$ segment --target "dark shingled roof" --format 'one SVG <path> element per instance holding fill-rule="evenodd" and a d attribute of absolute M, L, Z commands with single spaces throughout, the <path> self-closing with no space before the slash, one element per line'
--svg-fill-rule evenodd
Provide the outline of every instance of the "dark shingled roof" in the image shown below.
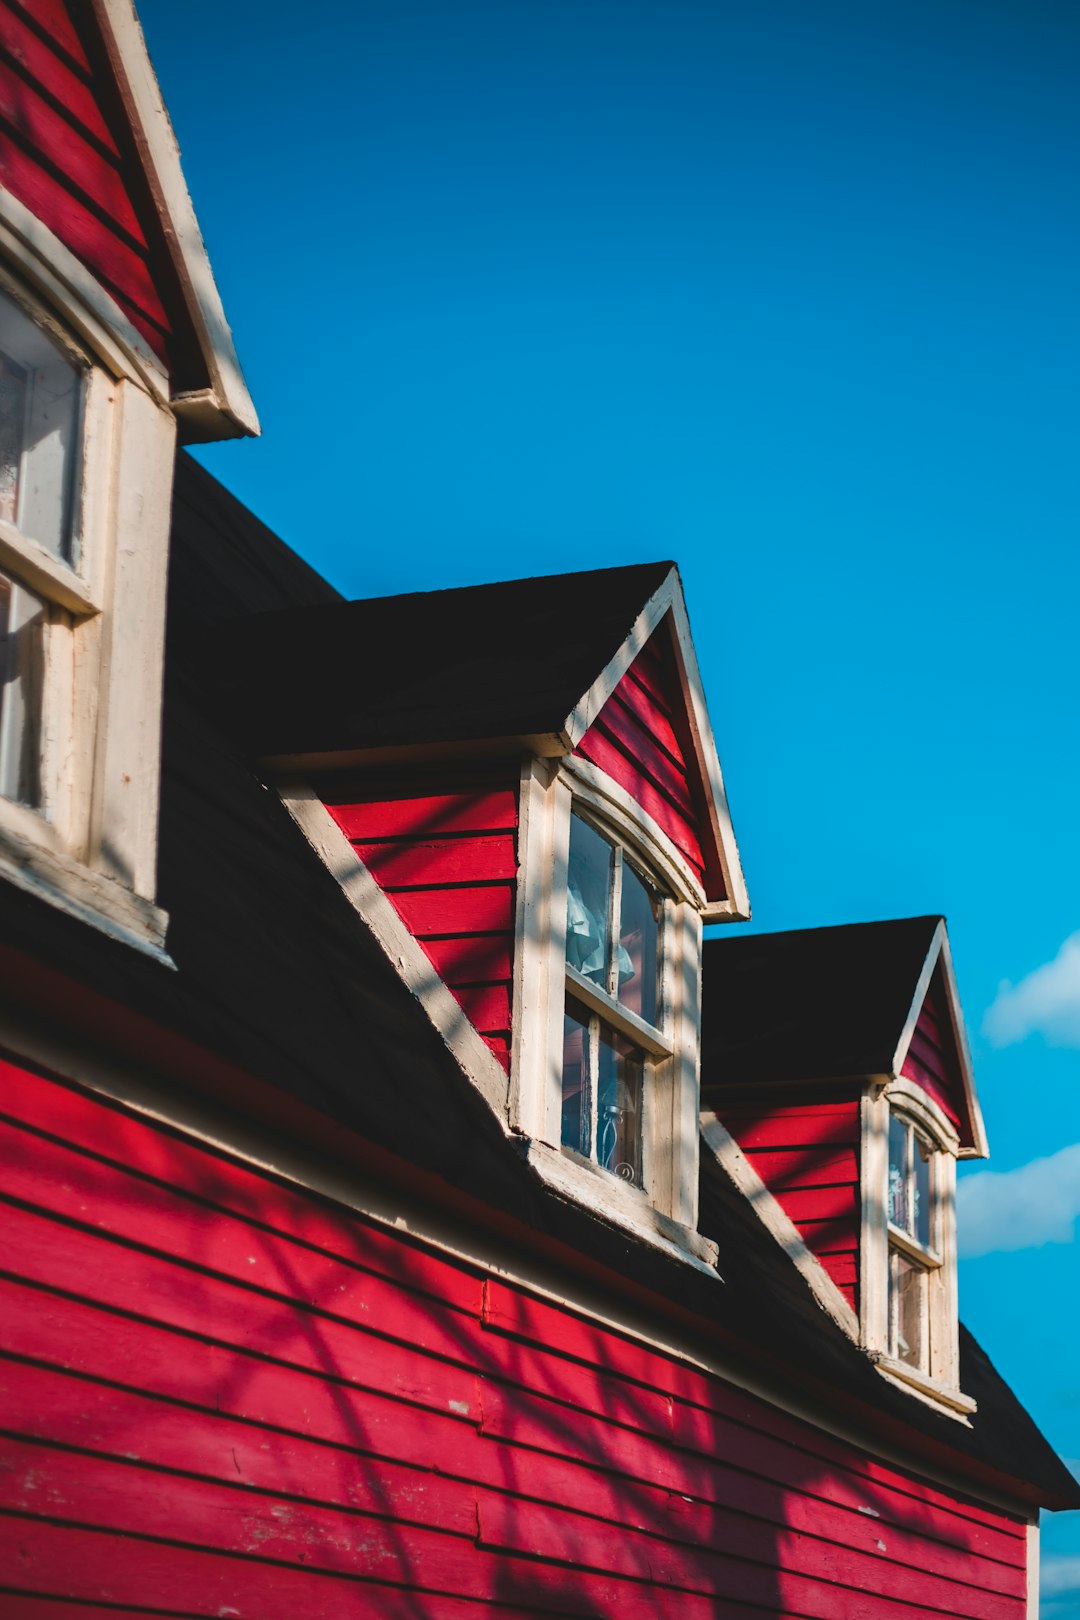
<path fill-rule="evenodd" d="M 334 603 L 331 589 L 194 463 L 179 457 L 171 560 L 159 894 L 170 915 L 168 940 L 175 971 L 9 885 L 0 885 L 0 949 L 9 963 L 32 957 L 70 982 L 45 1008 L 52 1026 L 107 1054 L 144 1040 L 148 1073 L 178 1035 L 183 1088 L 199 1092 L 227 1114 L 296 1098 L 334 1126 L 320 1150 L 332 1156 L 342 1126 L 430 1173 L 444 1201 L 456 1191 L 481 1198 L 484 1231 L 557 1244 L 565 1265 L 584 1266 L 599 1307 L 616 1314 L 628 1295 L 661 1319 L 669 1310 L 756 1382 L 769 1381 L 860 1427 L 872 1449 L 875 1431 L 902 1450 L 918 1472 L 921 1457 L 1049 1506 L 1080 1506 L 1080 1489 L 973 1341 L 962 1338 L 962 1385 L 980 1404 L 969 1429 L 886 1383 L 816 1301 L 798 1271 L 707 1152 L 701 1170 L 701 1229 L 719 1243 L 721 1284 L 549 1191 L 483 1106 L 372 936 L 220 716 L 217 686 L 204 654 L 210 628 L 239 614 L 292 602 Z M 233 1070 L 253 1080 L 247 1091 L 229 1090 Z M 94 1009 L 93 996 L 108 998 L 104 1021 Z"/>
<path fill-rule="evenodd" d="M 706 940 L 704 948 L 702 1030 L 702 1085 L 853 1077 L 889 1071 L 940 916 L 923 917 Z"/>
<path fill-rule="evenodd" d="M 625 640 L 639 612 L 674 565 L 660 562 L 408 595 L 300 606 L 254 616 L 229 626 L 216 647 L 220 688 L 246 740 L 257 755 L 283 755 L 484 740 L 559 732 L 569 714 Z"/>

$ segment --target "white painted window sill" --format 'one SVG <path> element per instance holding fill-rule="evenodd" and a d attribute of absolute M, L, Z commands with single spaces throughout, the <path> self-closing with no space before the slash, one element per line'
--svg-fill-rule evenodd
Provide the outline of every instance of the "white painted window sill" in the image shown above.
<path fill-rule="evenodd" d="M 916 1396 L 942 1413 L 965 1423 L 977 1409 L 977 1403 L 957 1389 L 942 1384 L 923 1371 L 886 1355 L 872 1353 L 871 1357 L 880 1373 L 893 1384 Z"/>
<path fill-rule="evenodd" d="M 528 1140 L 525 1152 L 526 1161 L 547 1185 L 562 1196 L 588 1210 L 602 1220 L 716 1280 L 722 1280 L 716 1268 L 719 1256 L 718 1244 L 656 1209 L 641 1190 L 619 1180 L 602 1170 L 571 1158 L 560 1150 L 540 1141 Z"/>

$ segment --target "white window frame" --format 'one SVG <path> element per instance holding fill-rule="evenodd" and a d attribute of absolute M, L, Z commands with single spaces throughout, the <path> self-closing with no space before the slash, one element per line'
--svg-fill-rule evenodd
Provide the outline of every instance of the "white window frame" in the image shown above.
<path fill-rule="evenodd" d="M 960 1390 L 955 1199 L 956 1161 L 960 1147 L 956 1131 L 941 1108 L 919 1087 L 901 1075 L 870 1086 L 862 1097 L 862 1239 L 860 1259 L 860 1325 L 863 1345 L 886 1376 L 960 1419 L 975 1411 L 975 1403 Z M 888 1221 L 889 1133 L 890 1116 L 912 1129 L 930 1147 L 930 1246 L 924 1246 Z M 920 1366 L 911 1365 L 895 1354 L 894 1325 L 890 1319 L 894 1257 L 907 1258 L 927 1273 L 926 1333 L 928 1340 Z"/>
<path fill-rule="evenodd" d="M 706 903 L 697 880 L 665 835 L 627 793 L 586 762 L 532 757 L 522 767 L 510 1105 L 511 1127 L 526 1137 L 528 1159 L 549 1184 L 602 1217 L 716 1275 L 717 1246 L 696 1232 L 699 1124 L 699 1039 L 702 914 Z M 620 847 L 663 897 L 657 1025 L 648 1024 L 566 964 L 567 884 L 571 816 L 576 811 Z M 561 1146 L 563 1019 L 567 990 L 647 1054 L 641 1125 L 642 1187 L 633 1185 Z"/>
<path fill-rule="evenodd" d="M 59 280 L 33 241 L 8 229 L 0 216 L 0 289 L 58 344 L 84 377 L 81 428 L 71 518 L 75 549 L 69 564 L 10 523 L 0 520 L 0 570 L 44 601 L 43 674 L 39 716 L 40 803 L 34 807 L 0 797 L 0 876 L 119 938 L 162 957 L 166 919 L 155 903 L 160 713 L 166 570 L 175 438 L 164 373 L 155 376 L 144 352 L 129 355 L 101 325 L 97 311 Z"/>

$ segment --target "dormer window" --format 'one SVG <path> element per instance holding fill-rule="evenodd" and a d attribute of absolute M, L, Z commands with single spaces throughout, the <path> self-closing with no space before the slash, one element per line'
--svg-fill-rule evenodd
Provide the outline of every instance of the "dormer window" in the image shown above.
<path fill-rule="evenodd" d="M 935 1183 L 945 1174 L 937 1151 L 925 1135 L 901 1115 L 891 1111 L 889 1123 L 889 1154 L 887 1195 L 889 1355 L 912 1367 L 930 1371 L 932 1359 L 931 1293 L 937 1282 L 943 1261 Z"/>
<path fill-rule="evenodd" d="M 566 986 L 561 1109 L 561 1141 L 563 1148 L 636 1186 L 643 1186 L 643 1121 L 646 1091 L 656 1063 L 670 1057 L 672 1049 L 659 1030 L 664 901 L 653 884 L 636 868 L 621 845 L 578 815 L 571 816 L 567 889 Z"/>

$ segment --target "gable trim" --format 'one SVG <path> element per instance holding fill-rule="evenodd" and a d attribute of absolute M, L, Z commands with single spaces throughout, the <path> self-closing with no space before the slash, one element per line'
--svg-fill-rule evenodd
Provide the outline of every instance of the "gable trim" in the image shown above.
<path fill-rule="evenodd" d="M 973 1070 L 945 922 L 943 918 L 937 924 L 892 1061 L 892 1076 L 899 1077 L 936 969 L 941 964 L 949 1022 L 960 1064 L 963 1094 L 971 1126 L 973 1141 L 970 1146 L 960 1146 L 958 1158 L 988 1158 L 989 1150 L 984 1123 L 976 1092 Z"/>
<path fill-rule="evenodd" d="M 702 1109 L 700 1120 L 701 1135 L 717 1162 L 750 1205 L 756 1215 L 795 1266 L 822 1308 L 855 1343 L 860 1343 L 859 1323 L 855 1312 L 781 1206 L 714 1112 Z"/>
<path fill-rule="evenodd" d="M 35 214 L 4 186 L 0 185 L 0 249 L 23 276 L 116 376 L 126 376 L 143 386 L 163 405 L 169 402 L 168 375 L 157 356 L 97 278 Z"/>
<path fill-rule="evenodd" d="M 131 0 L 91 0 L 93 12 L 124 105 L 170 255 L 177 273 L 186 306 L 210 378 L 211 388 L 192 396 L 179 395 L 174 403 L 180 417 L 190 414 L 193 427 L 205 437 L 229 437 L 259 434 L 259 421 L 245 383 L 182 170 L 179 149 Z M 188 397 L 195 407 L 188 413 Z"/>
<path fill-rule="evenodd" d="M 705 921 L 749 920 L 750 907 L 713 732 L 711 727 L 679 575 L 674 565 L 642 608 L 622 644 L 567 717 L 562 728 L 568 753 L 573 753 L 599 716 L 627 671 L 666 617 L 670 614 L 680 693 L 690 725 L 693 759 L 705 790 L 710 831 L 715 844 L 727 898 L 706 903 L 702 913 Z"/>
<path fill-rule="evenodd" d="M 509 1078 L 398 913 L 391 900 L 362 861 L 317 795 L 306 784 L 294 783 L 279 788 L 283 804 L 389 960 L 395 972 L 411 990 L 468 1081 L 473 1085 L 508 1136 Z"/>

